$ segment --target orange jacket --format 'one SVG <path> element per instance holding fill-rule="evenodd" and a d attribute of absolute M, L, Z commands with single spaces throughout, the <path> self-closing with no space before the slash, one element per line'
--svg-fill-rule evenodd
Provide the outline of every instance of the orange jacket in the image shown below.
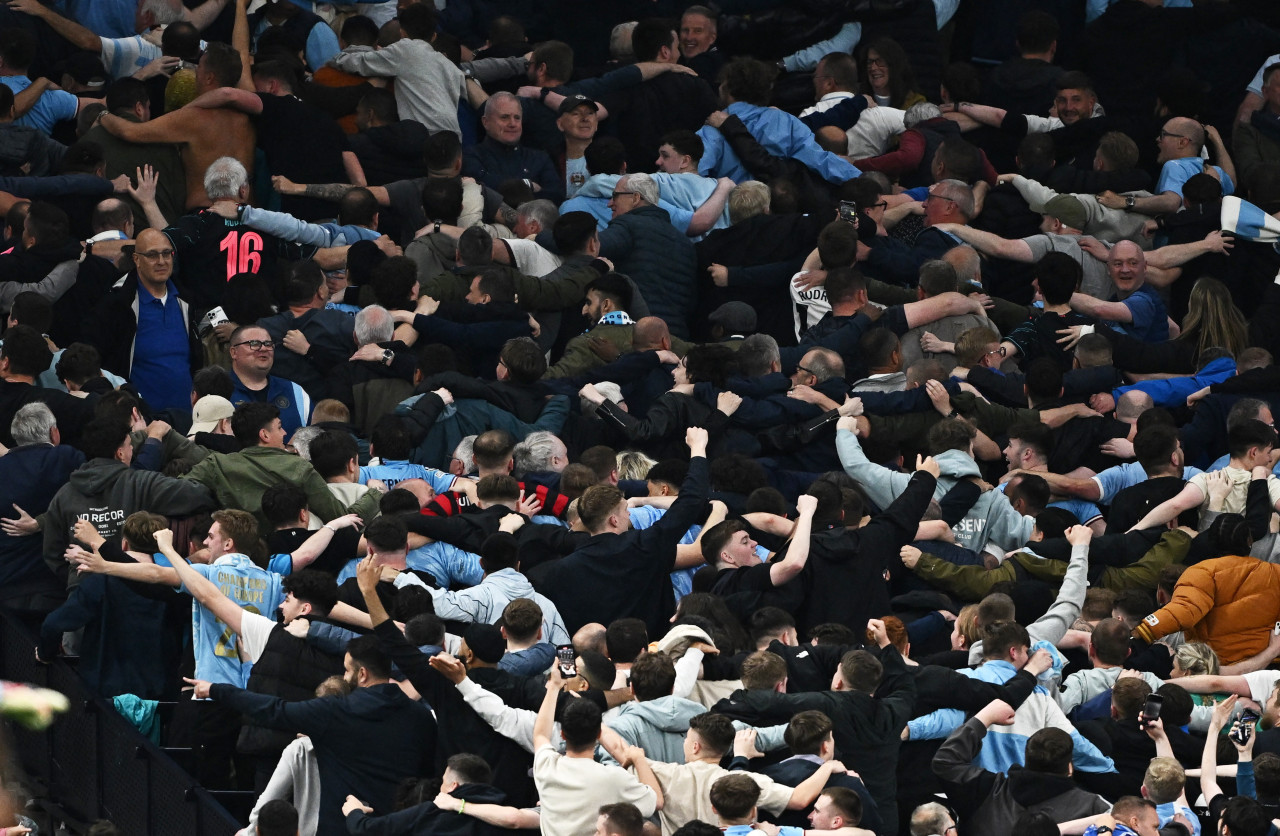
<path fill-rule="evenodd" d="M 1264 562 L 1248 556 L 1227 556 L 1201 562 L 1188 568 L 1179 579 L 1170 603 L 1149 616 L 1135 629 L 1134 635 L 1149 642 L 1179 630 L 1184 631 L 1187 641 L 1205 641 L 1213 648 L 1224 665 L 1237 663 L 1264 650 L 1268 645 L 1272 629 L 1280 617 L 1280 565 Z"/>

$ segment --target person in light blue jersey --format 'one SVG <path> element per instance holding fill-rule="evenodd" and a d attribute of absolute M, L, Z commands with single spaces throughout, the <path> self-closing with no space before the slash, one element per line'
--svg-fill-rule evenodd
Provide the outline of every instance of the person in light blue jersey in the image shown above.
<path fill-rule="evenodd" d="M 380 464 L 360 467 L 359 482 L 363 485 L 374 479 L 382 481 L 388 489 L 394 488 L 399 482 L 409 479 L 423 479 L 436 495 L 453 490 L 458 478 L 452 474 L 408 462 L 412 446 L 403 420 L 397 416 L 388 414 L 379 419 L 370 433 L 370 453 L 380 460 Z"/>

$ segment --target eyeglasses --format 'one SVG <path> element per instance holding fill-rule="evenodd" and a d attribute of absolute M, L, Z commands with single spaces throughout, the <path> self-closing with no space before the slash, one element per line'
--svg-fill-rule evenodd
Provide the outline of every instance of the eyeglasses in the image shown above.
<path fill-rule="evenodd" d="M 870 67 L 879 67 L 888 68 L 887 60 L 881 57 L 867 58 L 867 65 Z"/>
<path fill-rule="evenodd" d="M 881 201 L 872 205 L 870 208 L 875 209 L 887 209 L 889 204 L 885 201 Z"/>
<path fill-rule="evenodd" d="M 928 193 L 924 201 L 922 202 L 927 202 L 932 199 L 940 199 L 955 203 L 954 199 L 938 194 L 932 193 Z"/>
<path fill-rule="evenodd" d="M 1169 138 L 1175 138 L 1190 139 L 1186 136 L 1173 133 L 1163 130 L 1162 129 L 1159 135 L 1160 139 Z"/>
<path fill-rule="evenodd" d="M 233 347 L 248 346 L 252 351 L 266 350 L 273 351 L 275 347 L 273 342 L 269 340 L 248 340 L 230 345 Z"/>
<path fill-rule="evenodd" d="M 633 195 L 637 193 L 630 191 L 613 191 L 610 196 L 611 200 L 617 200 L 620 196 L 627 195 Z"/>
<path fill-rule="evenodd" d="M 984 356 L 998 355 L 1002 357 L 1007 356 L 1007 350 L 1005 346 L 1002 345 L 997 348 L 990 351 L 986 352 Z"/>
<path fill-rule="evenodd" d="M 800 365 L 797 365 L 797 370 L 813 376 L 818 377 L 817 373 Z"/>
<path fill-rule="evenodd" d="M 175 253 L 174 249 L 168 249 L 136 252 L 134 254 L 150 261 L 172 259 Z"/>

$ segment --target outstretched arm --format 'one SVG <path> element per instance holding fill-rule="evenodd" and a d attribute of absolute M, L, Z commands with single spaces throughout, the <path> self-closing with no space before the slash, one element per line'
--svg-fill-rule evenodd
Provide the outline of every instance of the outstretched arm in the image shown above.
<path fill-rule="evenodd" d="M 937 229 L 954 235 L 986 255 L 1027 263 L 1035 260 L 1029 244 L 1019 239 L 1006 239 L 992 233 L 976 229 L 966 225 L 946 223 L 937 225 Z"/>
<path fill-rule="evenodd" d="M 794 578 L 803 570 L 809 556 L 812 524 L 817 505 L 816 498 L 806 494 L 799 497 L 797 501 L 798 516 L 792 536 L 792 541 L 783 560 L 770 566 L 770 579 L 773 586 L 781 586 Z"/>
<path fill-rule="evenodd" d="M 24 13 L 43 20 L 59 35 L 69 41 L 78 49 L 100 54 L 102 48 L 100 37 L 87 28 L 75 21 L 60 15 L 55 11 L 38 0 L 10 0 L 7 5 L 11 10 Z"/>
<path fill-rule="evenodd" d="M 173 549 L 173 532 L 168 529 L 163 529 L 155 533 L 155 539 L 160 550 L 170 562 L 180 581 L 197 601 L 204 605 L 216 618 L 224 623 L 238 636 L 241 632 L 243 611 L 241 607 L 222 593 L 216 585 L 202 574 L 196 571 Z"/>

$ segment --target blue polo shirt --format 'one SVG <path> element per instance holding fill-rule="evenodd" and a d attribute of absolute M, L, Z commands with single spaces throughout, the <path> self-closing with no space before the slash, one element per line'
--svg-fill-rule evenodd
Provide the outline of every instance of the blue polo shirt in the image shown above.
<path fill-rule="evenodd" d="M 140 281 L 137 286 L 138 324 L 135 338 L 130 378 L 144 399 L 155 409 L 189 410 L 192 381 L 190 370 L 190 347 L 186 321 L 174 282 L 168 281 L 163 299 L 154 296 Z"/>
<path fill-rule="evenodd" d="M 1169 339 L 1167 308 L 1158 293 L 1150 284 L 1144 284 L 1128 297 L 1120 302 L 1129 309 L 1132 316 L 1132 323 L 1116 323 L 1118 328 L 1133 337 L 1148 342 L 1163 342 Z"/>
<path fill-rule="evenodd" d="M 1192 157 L 1165 161 L 1162 167 L 1160 176 L 1154 194 L 1161 194 L 1167 191 L 1173 191 L 1182 197 L 1182 188 L 1186 181 L 1196 174 L 1204 173 L 1205 167 L 1205 161 L 1199 157 Z M 1221 181 L 1223 195 L 1230 195 L 1234 193 L 1234 183 L 1228 174 L 1219 166 L 1213 166 Z"/>

